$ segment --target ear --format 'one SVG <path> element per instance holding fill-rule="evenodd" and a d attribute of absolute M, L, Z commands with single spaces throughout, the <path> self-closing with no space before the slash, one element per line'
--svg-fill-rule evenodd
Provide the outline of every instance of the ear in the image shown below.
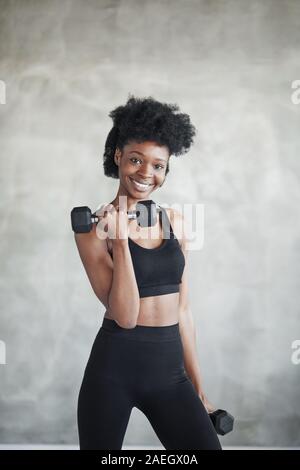
<path fill-rule="evenodd" d="M 121 154 L 120 150 L 117 147 L 115 152 L 114 159 L 114 160 L 117 166 L 119 166 L 119 165 Z"/>

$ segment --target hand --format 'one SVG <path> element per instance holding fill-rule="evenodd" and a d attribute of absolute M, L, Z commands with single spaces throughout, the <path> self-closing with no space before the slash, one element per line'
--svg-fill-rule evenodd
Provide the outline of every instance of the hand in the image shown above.
<path fill-rule="evenodd" d="M 99 209 L 95 213 L 100 219 L 97 225 L 96 230 L 97 234 L 102 231 L 106 232 L 108 236 L 112 241 L 117 240 L 128 240 L 128 217 L 127 210 L 118 206 L 116 208 L 111 204 L 107 204 L 109 205 L 104 205 Z M 98 238 L 102 238 L 101 234 Z"/>
<path fill-rule="evenodd" d="M 208 400 L 204 394 L 205 393 L 199 393 L 199 396 L 203 404 L 206 409 L 207 412 L 210 413 L 216 410 L 216 409 Z"/>

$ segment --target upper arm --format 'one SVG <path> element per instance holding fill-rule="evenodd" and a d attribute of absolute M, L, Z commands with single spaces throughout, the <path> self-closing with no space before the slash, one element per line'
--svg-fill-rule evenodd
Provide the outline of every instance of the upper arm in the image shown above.
<path fill-rule="evenodd" d="M 75 240 L 79 253 L 80 257 L 93 290 L 98 298 L 107 309 L 109 308 L 108 302 L 109 294 L 111 288 L 113 275 L 113 262 L 107 250 L 106 240 L 99 239 L 96 234 L 95 226 L 94 225 L 90 233 L 74 233 Z"/>
<path fill-rule="evenodd" d="M 171 216 L 171 223 L 180 244 L 183 253 L 185 258 L 185 265 L 182 277 L 182 281 L 179 287 L 179 325 L 181 334 L 183 335 L 185 330 L 189 332 L 194 330 L 194 320 L 192 312 L 190 308 L 188 285 L 188 245 L 186 224 L 183 215 L 179 212 L 173 209 L 172 211 L 173 215 L 173 219 Z"/>
<path fill-rule="evenodd" d="M 171 209 L 171 223 L 176 236 L 180 244 L 183 253 L 185 258 L 185 265 L 182 276 L 182 281 L 179 287 L 179 310 L 180 314 L 187 311 L 189 308 L 188 280 L 187 276 L 188 266 L 188 256 L 186 230 L 184 217 L 181 213 L 174 209 Z"/>

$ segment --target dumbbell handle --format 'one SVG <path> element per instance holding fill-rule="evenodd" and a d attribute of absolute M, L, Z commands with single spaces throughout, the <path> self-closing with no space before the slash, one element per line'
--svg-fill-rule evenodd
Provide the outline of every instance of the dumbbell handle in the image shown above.
<path fill-rule="evenodd" d="M 133 210 L 135 211 L 127 211 L 128 220 L 129 219 L 136 219 L 137 217 L 137 211 Z M 91 219 L 92 223 L 96 223 L 99 222 L 100 219 L 104 217 L 102 216 L 96 216 L 95 213 L 91 215 Z"/>

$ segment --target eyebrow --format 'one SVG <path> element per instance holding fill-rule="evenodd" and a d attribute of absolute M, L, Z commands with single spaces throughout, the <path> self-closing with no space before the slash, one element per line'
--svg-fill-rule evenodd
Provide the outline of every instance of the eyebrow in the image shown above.
<path fill-rule="evenodd" d="M 136 153 L 141 155 L 144 156 L 144 155 L 143 153 L 136 150 L 132 150 L 134 151 L 130 151 L 129 153 Z M 156 161 L 161 161 L 165 163 L 166 163 L 166 160 L 161 158 L 155 158 Z"/>

